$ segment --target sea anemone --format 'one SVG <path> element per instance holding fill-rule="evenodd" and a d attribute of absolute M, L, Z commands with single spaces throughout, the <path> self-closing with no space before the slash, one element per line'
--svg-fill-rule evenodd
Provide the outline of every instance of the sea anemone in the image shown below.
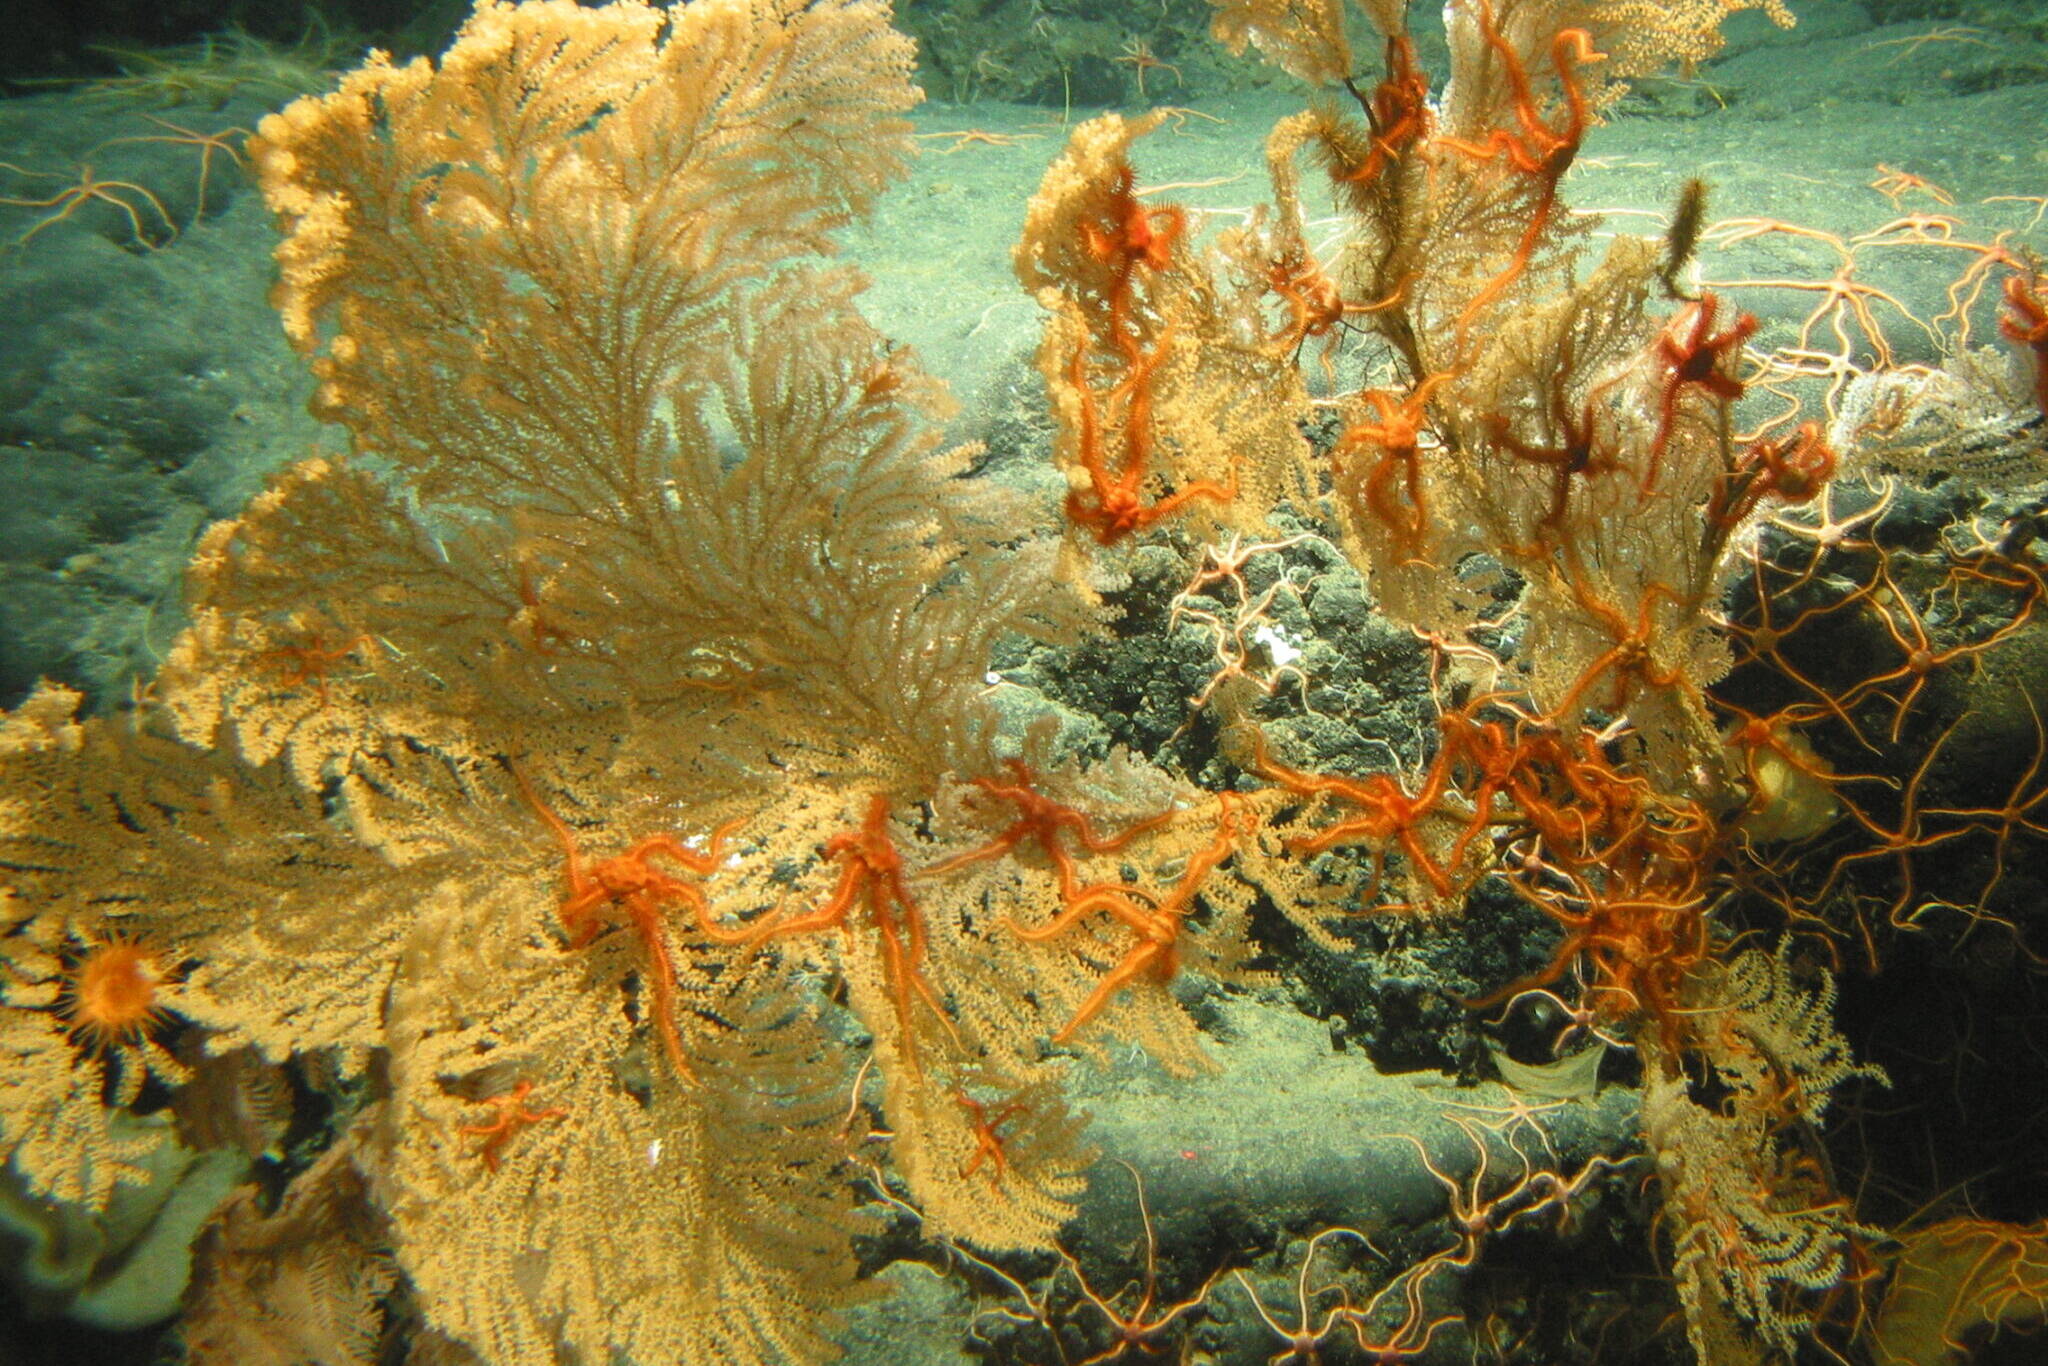
<path fill-rule="evenodd" d="M 102 942 L 87 946 L 66 978 L 56 1008 L 69 1023 L 74 1037 L 100 1055 L 118 1046 L 137 1044 L 168 1015 L 159 995 L 167 976 L 153 954 L 138 941 L 112 936 Z"/>

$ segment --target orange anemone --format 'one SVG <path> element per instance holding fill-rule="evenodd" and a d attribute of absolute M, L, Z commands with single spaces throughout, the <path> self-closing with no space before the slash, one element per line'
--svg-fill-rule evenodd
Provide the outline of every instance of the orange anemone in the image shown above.
<path fill-rule="evenodd" d="M 167 1013 L 158 995 L 167 975 L 149 950 L 133 940 L 114 938 L 88 946 L 67 980 L 58 1007 L 75 1034 L 96 1053 L 140 1041 Z"/>

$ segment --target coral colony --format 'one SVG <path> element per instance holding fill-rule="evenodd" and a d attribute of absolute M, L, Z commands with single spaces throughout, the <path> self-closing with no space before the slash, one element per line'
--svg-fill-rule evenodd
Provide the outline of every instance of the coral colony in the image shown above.
<path fill-rule="evenodd" d="M 204 1150 L 237 1152 L 178 1330 L 196 1362 L 373 1361 L 527 1363 L 824 1362 L 843 1310 L 880 1292 L 857 1258 L 921 1258 L 973 1298 L 960 1332 L 993 1361 L 1542 1361 L 1533 1299 L 1474 1293 L 1503 1246 L 1638 1217 L 1650 1322 L 1571 1323 L 1558 1341 L 1650 1339 L 1706 1362 L 1957 1359 L 1974 1335 L 2039 1323 L 2048 1292 L 2042 1229 L 1962 1214 L 1892 1230 L 1863 1222 L 1820 1128 L 1842 1088 L 1882 1083 L 1837 1029 L 1836 974 L 1937 946 L 1942 922 L 2025 945 L 2010 886 L 2048 828 L 2041 720 L 2008 794 L 1964 799 L 1932 778 L 1955 732 L 1943 685 L 2027 633 L 2048 584 L 2030 527 L 1992 512 L 1995 489 L 2042 476 L 2048 280 L 2015 241 L 1965 242 L 1927 215 L 1902 217 L 1870 241 L 1938 240 L 1960 262 L 1956 343 L 1947 369 L 1859 362 L 1876 301 L 1846 262 L 1789 348 L 1695 269 L 1702 241 L 1799 232 L 1775 221 L 1712 223 L 1688 184 L 1660 236 L 1600 235 L 1564 198 L 1581 143 L 1637 77 L 1711 55 L 1736 0 L 1452 0 L 1433 70 L 1399 0 L 1364 0 L 1355 52 L 1339 0 L 1215 0 L 1215 38 L 1258 53 L 1313 95 L 1267 139 L 1270 203 L 1219 231 L 1138 172 L 1164 112 L 1074 124 L 1026 210 L 1014 268 L 1045 319 L 1038 355 L 1063 499 L 968 475 L 978 452 L 942 444 L 945 393 L 856 311 L 862 279 L 822 258 L 907 165 L 914 51 L 879 0 L 697 0 L 685 6 L 484 0 L 439 61 L 367 63 L 261 122 L 245 150 L 279 226 L 277 308 L 350 452 L 301 460 L 198 545 L 187 628 L 126 714 L 81 716 L 78 695 L 46 685 L 0 722 L 2 1154 L 34 1208 L 91 1216 Z M 1068 1088 L 1137 1049 L 1170 1074 L 1201 1076 L 1217 1001 L 1285 980 L 1274 942 L 1343 955 L 1508 925 L 1532 947 L 1449 1001 L 1455 1011 L 1543 1020 L 1540 1058 L 1501 1061 L 1507 1104 L 1439 1097 L 1448 1141 L 1389 1132 L 1382 1154 L 1432 1205 L 1407 1231 L 1311 1223 L 1179 1273 L 1142 1175 L 1095 1160 Z M 1214 655 L 1168 747 L 1075 745 L 1054 705 L 990 671 L 1131 639 L 1178 630 Z M 1408 651 L 1420 744 L 1332 745 L 1357 716 L 1317 680 L 1332 647 L 1272 630 L 1277 616 L 1358 575 Z M 1877 534 L 1899 480 L 1964 461 L 1984 498 L 1910 555 Z M 1633 1098 L 1626 1138 L 1592 1151 L 1552 1137 L 1607 1055 L 1624 1060 Z M 1121 1273 L 1077 1256 L 1068 1229 L 1094 1166 L 1090 1203 L 1135 1201 L 1143 1226 Z M 142 199 L 89 171 L 43 198 L 40 233 L 92 199 L 126 206 L 140 240 L 161 230 Z M 1312 245 L 1303 178 L 1336 199 L 1343 233 Z M 1120 59 L 1158 91 L 1181 72 L 1138 42 Z M 1135 606 L 1163 562 L 1188 581 L 1169 609 Z M 1856 659 L 1811 644 L 1853 624 L 1870 647 Z M 289 1114 L 325 1137 L 275 1156 Z"/>

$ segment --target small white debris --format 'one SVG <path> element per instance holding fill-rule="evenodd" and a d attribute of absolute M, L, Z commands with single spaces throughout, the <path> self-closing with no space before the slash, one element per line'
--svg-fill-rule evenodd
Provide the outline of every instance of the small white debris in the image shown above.
<path fill-rule="evenodd" d="M 1265 647 L 1276 668 L 1287 668 L 1304 653 L 1294 642 L 1284 635 L 1273 625 L 1269 623 L 1258 626 L 1252 633 L 1252 639 Z"/>

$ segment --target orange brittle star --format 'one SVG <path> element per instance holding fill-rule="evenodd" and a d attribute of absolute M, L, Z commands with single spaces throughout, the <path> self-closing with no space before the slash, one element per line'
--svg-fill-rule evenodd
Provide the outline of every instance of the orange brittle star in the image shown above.
<path fill-rule="evenodd" d="M 1570 167 L 1595 114 L 1579 74 L 1584 66 L 1607 59 L 1594 49 L 1591 34 L 1582 28 L 1562 28 L 1555 34 L 1549 53 L 1564 104 L 1555 126 L 1547 123 L 1521 55 L 1497 26 L 1491 3 L 1480 0 L 1478 15 L 1483 39 L 1499 58 L 1513 101 L 1517 129 L 1493 128 L 1482 143 L 1444 136 L 1440 144 L 1482 164 L 1502 157 L 1513 171 L 1531 178 L 1537 188 L 1527 225 L 1507 266 L 1472 297 L 1456 321 L 1461 339 L 1473 321 L 1523 274 L 1552 219 L 1557 205 L 1559 183 Z"/>
<path fill-rule="evenodd" d="M 1002 147 L 1013 146 L 1023 140 L 1037 139 L 1042 135 L 1031 133 L 1008 133 L 994 132 L 978 129 L 967 129 L 917 134 L 913 135 L 914 140 L 931 140 L 952 139 L 950 145 L 940 149 L 937 154 L 944 155 L 954 153 L 969 145 L 974 144 Z"/>
<path fill-rule="evenodd" d="M 544 804 L 517 765 L 509 766 L 520 791 L 548 827 L 565 855 L 567 891 L 557 913 L 573 950 L 590 945 L 604 926 L 600 911 L 613 906 L 623 911 L 647 953 L 646 977 L 655 1031 L 676 1075 L 687 1084 L 696 1078 L 682 1051 L 675 1010 L 675 964 L 660 910 L 665 903 L 681 903 L 691 910 L 700 932 L 716 943 L 733 945 L 751 942 L 757 936 L 749 929 L 727 929 L 717 924 L 702 888 L 653 866 L 658 856 L 699 877 L 709 876 L 721 862 L 723 841 L 740 822 L 730 822 L 714 830 L 701 854 L 668 833 L 641 838 L 621 854 L 587 865 L 570 827 Z"/>
<path fill-rule="evenodd" d="M 1148 98 L 1145 81 L 1147 71 L 1162 70 L 1172 71 L 1178 84 L 1184 84 L 1179 67 L 1158 57 L 1151 51 L 1147 42 L 1141 38 L 1131 38 L 1124 42 L 1121 55 L 1112 60 L 1118 63 L 1131 65 L 1134 69 L 1139 98 Z"/>
<path fill-rule="evenodd" d="M 952 1021 L 924 974 L 929 934 L 923 915 L 908 886 L 902 857 L 889 832 L 889 799 L 880 792 L 874 794 L 859 830 L 837 833 L 822 846 L 825 859 L 841 861 L 840 877 L 830 896 L 816 909 L 789 920 L 765 924 L 745 937 L 754 942 L 831 928 L 848 933 L 847 918 L 861 900 L 880 942 L 884 983 L 891 997 L 906 1060 L 912 1073 L 922 1072 L 912 1018 L 912 996 L 923 1001 L 957 1045 L 960 1041 Z"/>
<path fill-rule="evenodd" d="M 306 631 L 300 643 L 276 647 L 263 651 L 258 657 L 276 664 L 282 687 L 296 689 L 310 682 L 315 685 L 318 706 L 324 710 L 330 700 L 328 677 L 335 665 L 376 641 L 369 634 L 361 633 L 338 643 L 330 643 L 326 634 L 316 628 Z"/>
<path fill-rule="evenodd" d="M 1092 529 L 1099 544 L 1110 545 L 1169 516 L 1196 499 L 1227 503 L 1237 495 L 1237 477 L 1234 465 L 1225 484 L 1207 479 L 1193 480 L 1157 502 L 1143 500 L 1157 444 L 1152 417 L 1153 373 L 1166 357 L 1171 325 L 1161 328 L 1148 351 L 1132 317 L 1139 269 L 1158 273 L 1174 266 L 1173 250 L 1185 240 L 1188 218 L 1181 207 L 1147 208 L 1135 188 L 1133 167 L 1123 162 L 1095 214 L 1078 223 L 1081 245 L 1089 258 L 1106 269 L 1106 345 L 1117 353 L 1125 374 L 1100 398 L 1091 382 L 1089 344 L 1078 345 L 1067 367 L 1067 379 L 1078 401 L 1076 444 L 1064 507 L 1068 520 Z M 1120 456 L 1103 450 L 1117 406 L 1121 409 Z"/>
<path fill-rule="evenodd" d="M 178 235 L 178 229 L 160 199 L 145 187 L 134 182 L 96 178 L 89 163 L 80 165 L 77 181 L 42 199 L 22 197 L 0 197 L 0 205 L 54 209 L 14 240 L 16 246 L 24 246 L 45 229 L 68 219 L 81 208 L 95 200 L 111 204 L 127 217 L 135 244 L 146 249 L 158 248 Z M 140 210 L 143 205 L 149 206 L 163 226 L 163 237 L 155 238 L 146 230 Z M 56 173 L 34 171 L 1 161 L 0 168 L 28 178 L 61 179 Z M 123 197 L 124 192 L 137 197 L 133 200 Z"/>
<path fill-rule="evenodd" d="M 248 166 L 242 150 L 230 144 L 226 139 L 238 135 L 246 142 L 252 135 L 247 129 L 236 126 L 223 128 L 208 133 L 144 113 L 143 118 L 152 124 L 167 131 L 160 134 L 116 138 L 103 145 L 126 143 L 162 143 L 193 146 L 199 150 L 200 164 L 193 217 L 195 222 L 204 214 L 214 152 L 224 153 L 235 166 L 246 171 Z"/>
<path fill-rule="evenodd" d="M 1927 195 L 1942 205 L 1952 205 L 1956 202 L 1951 194 L 1923 176 L 1880 162 L 1875 165 L 1878 176 L 1869 186 L 1889 199 L 1897 209 L 1903 194 L 1915 192 Z"/>
<path fill-rule="evenodd" d="M 1099 982 L 1051 1042 L 1065 1045 L 1086 1023 L 1104 1010 L 1119 991 L 1146 976 L 1162 984 L 1174 979 L 1180 964 L 1179 936 L 1196 894 L 1211 873 L 1234 853 L 1238 842 L 1251 832 L 1251 821 L 1240 795 L 1227 791 L 1218 794 L 1219 809 L 1215 834 L 1209 845 L 1191 855 L 1176 885 L 1164 895 L 1118 883 L 1100 883 L 1079 890 L 1056 918 L 1034 929 L 1009 921 L 1012 932 L 1029 943 L 1053 940 L 1093 912 L 1104 911 L 1134 933 L 1137 942 Z"/>
<path fill-rule="evenodd" d="M 1013 780 L 1007 783 L 991 777 L 975 777 L 972 784 L 990 796 L 1012 803 L 1018 810 L 1018 818 L 983 846 L 958 854 L 922 869 L 921 877 L 947 874 L 969 864 L 1010 854 L 1027 839 L 1034 841 L 1058 872 L 1063 900 L 1076 896 L 1077 877 L 1074 856 L 1060 841 L 1061 832 L 1070 832 L 1085 852 L 1098 855 L 1119 851 L 1134 838 L 1161 825 L 1176 813 L 1171 809 L 1131 825 L 1115 836 L 1098 836 L 1088 813 L 1056 802 L 1036 789 L 1037 776 L 1022 759 L 1011 759 L 1004 763 Z"/>
<path fill-rule="evenodd" d="M 1985 30 L 1961 25 L 1938 26 L 1924 33 L 1866 43 L 1866 49 L 1871 51 L 1886 47 L 1898 47 L 1902 49 L 1883 65 L 1887 67 L 1898 64 L 1933 43 L 1945 42 L 1989 48 L 1994 46 L 1984 38 Z"/>
<path fill-rule="evenodd" d="M 991 1187 L 996 1187 L 1009 1172 L 1009 1161 L 1001 1126 L 1027 1113 L 1029 1107 L 1021 1094 L 1013 1096 L 999 1106 L 976 1100 L 963 1089 L 955 1089 L 955 1098 L 969 1117 L 975 1143 L 974 1151 L 960 1169 L 959 1176 L 965 1180 L 986 1166 Z"/>
<path fill-rule="evenodd" d="M 476 1101 L 497 1111 L 493 1118 L 483 1123 L 458 1126 L 461 1134 L 483 1137 L 480 1154 L 487 1169 L 494 1173 L 498 1171 L 503 1151 L 521 1129 L 541 1122 L 566 1117 L 570 1111 L 565 1107 L 552 1107 L 542 1110 L 530 1110 L 525 1103 L 536 1085 L 530 1079 L 523 1079 L 507 1092 Z"/>

